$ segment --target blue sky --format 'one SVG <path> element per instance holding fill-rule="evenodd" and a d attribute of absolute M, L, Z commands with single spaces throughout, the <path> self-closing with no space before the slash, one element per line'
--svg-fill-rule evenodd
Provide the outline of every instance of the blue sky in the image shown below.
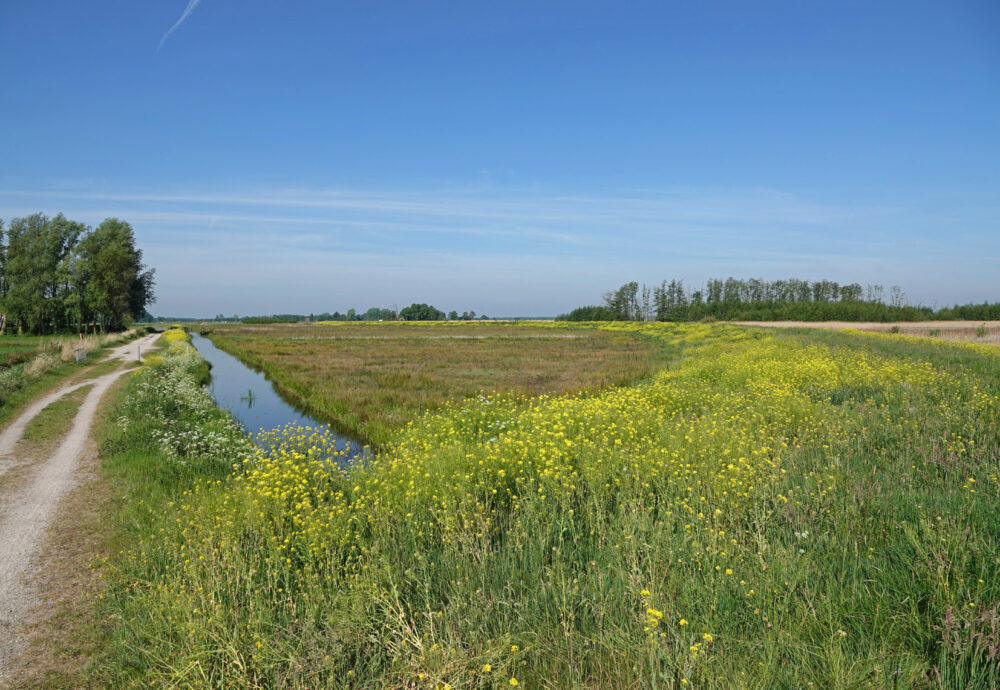
<path fill-rule="evenodd" d="M 158 279 L 156 314 L 197 315 L 332 311 L 423 302 L 493 315 L 552 315 L 589 302 L 629 279 L 653 283 L 675 277 L 697 284 L 710 277 L 792 277 L 900 284 L 911 301 L 934 305 L 1000 299 L 1000 2 L 971 0 L 883 2 L 747 1 L 571 2 L 186 0 L 62 2 L 7 0 L 0 5 L 0 219 L 44 210 L 94 224 L 111 215 L 129 220 Z"/>

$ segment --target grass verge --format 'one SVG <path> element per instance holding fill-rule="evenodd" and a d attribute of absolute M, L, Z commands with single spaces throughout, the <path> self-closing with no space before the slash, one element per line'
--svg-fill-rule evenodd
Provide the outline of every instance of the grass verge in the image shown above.
<path fill-rule="evenodd" d="M 56 346 L 35 354 L 31 360 L 0 369 L 0 427 L 11 420 L 31 401 L 49 392 L 68 379 L 80 379 L 88 377 L 94 371 L 107 373 L 119 366 L 118 362 L 100 363 L 96 366 L 88 362 L 76 363 L 72 358 L 62 359 L 58 353 L 65 349 L 72 353 L 72 338 L 64 341 L 52 341 Z M 111 348 L 135 337 L 136 333 L 131 331 L 127 333 L 88 337 L 85 344 L 91 360 L 106 352 Z M 19 336 L 6 336 L 5 338 L 19 338 Z"/>

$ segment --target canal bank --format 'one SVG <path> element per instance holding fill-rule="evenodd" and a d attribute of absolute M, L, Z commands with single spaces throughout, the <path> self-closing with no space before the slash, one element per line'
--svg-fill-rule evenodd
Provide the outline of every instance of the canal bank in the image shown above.
<path fill-rule="evenodd" d="M 262 434 L 291 424 L 300 426 L 334 438 L 337 450 L 349 458 L 367 455 L 371 452 L 359 443 L 333 430 L 329 425 L 319 421 L 285 401 L 264 374 L 245 365 L 235 357 L 219 349 L 208 337 L 191 332 L 192 343 L 199 353 L 211 366 L 211 382 L 208 388 L 217 405 L 226 410 L 242 425 L 248 434 L 259 440 Z"/>

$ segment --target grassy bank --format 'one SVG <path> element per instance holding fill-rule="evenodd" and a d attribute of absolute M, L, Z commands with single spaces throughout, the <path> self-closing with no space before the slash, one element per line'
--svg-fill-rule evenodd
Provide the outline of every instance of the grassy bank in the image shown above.
<path fill-rule="evenodd" d="M 210 337 L 217 346 L 266 374 L 285 397 L 311 415 L 360 441 L 380 448 L 407 422 L 446 403 L 490 392 L 524 396 L 590 391 L 633 382 L 653 374 L 666 361 L 660 343 L 631 334 L 593 329 L 559 330 L 536 325 L 437 323 L 374 323 L 323 325 L 280 325 L 213 328 Z"/>
<path fill-rule="evenodd" d="M 1000 356 L 945 344 L 870 335 L 771 333 L 718 326 L 611 326 L 641 330 L 682 354 L 651 382 L 593 394 L 464 402 L 409 425 L 370 466 L 337 473 L 322 459 L 324 440 L 285 432 L 267 457 L 241 444 L 194 384 L 203 373 L 194 357 L 169 357 L 130 381 L 105 437 L 106 465 L 130 487 L 115 519 L 128 552 L 108 565 L 103 614 L 116 622 L 108 654 L 93 666 L 97 685 L 156 684 L 298 687 L 704 687 L 993 687 L 998 674 Z"/>
<path fill-rule="evenodd" d="M 143 549 L 147 539 L 172 538 L 173 505 L 200 483 L 226 479 L 254 449 L 230 416 L 217 408 L 202 386 L 209 381 L 209 367 L 187 344 L 188 336 L 179 330 L 168 331 L 160 341 L 168 350 L 146 357 L 146 367 L 131 376 L 113 394 L 96 434 L 99 441 L 104 483 L 109 486 L 104 519 L 104 553 L 121 554 L 124 549 Z M 109 600 L 103 592 L 97 603 L 99 625 L 93 632 L 93 647 L 103 650 L 103 655 L 92 662 L 85 677 L 74 682 L 94 687 L 117 687 L 151 675 L 144 656 L 127 647 L 134 639 L 122 627 L 123 618 L 134 622 L 147 602 L 143 595 L 148 582 L 133 582 Z M 114 560 L 93 563 L 102 578 L 111 577 L 117 586 L 124 571 L 118 570 Z M 146 563 L 151 569 L 171 568 L 166 562 Z"/>
<path fill-rule="evenodd" d="M 0 365 L 0 425 L 12 419 L 29 401 L 52 389 L 65 380 L 88 369 L 104 350 L 127 341 L 136 336 L 135 330 L 122 333 L 99 336 L 89 336 L 83 339 L 28 336 L 0 336 L 0 357 L 6 356 L 7 366 Z M 79 347 L 86 352 L 89 361 L 77 363 L 73 353 Z"/>

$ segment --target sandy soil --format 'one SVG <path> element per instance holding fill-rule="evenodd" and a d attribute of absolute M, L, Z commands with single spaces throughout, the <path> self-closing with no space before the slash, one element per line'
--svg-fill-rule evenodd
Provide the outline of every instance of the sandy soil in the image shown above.
<path fill-rule="evenodd" d="M 866 322 L 846 322 L 834 321 L 820 322 L 780 321 L 778 322 L 733 322 L 741 325 L 775 327 L 800 327 L 834 329 L 853 329 L 878 332 L 889 332 L 895 328 L 899 334 L 927 337 L 936 337 L 942 339 L 983 344 L 1000 345 L 1000 321 L 935 321 L 886 323 Z M 986 334 L 981 334 L 983 327 Z"/>
<path fill-rule="evenodd" d="M 29 611 L 37 602 L 37 594 L 31 576 L 49 526 L 62 498 L 76 486 L 79 480 L 77 470 L 90 438 L 90 431 L 100 399 L 120 376 L 130 370 L 124 368 L 96 378 L 65 386 L 32 404 L 0 434 L 0 473 L 20 463 L 17 445 L 28 423 L 45 407 L 66 394 L 83 386 L 92 386 L 80 406 L 68 432 L 51 455 L 37 464 L 21 486 L 16 487 L 0 501 L 0 683 L 2 683 L 14 657 L 24 649 L 24 637 L 19 630 Z M 151 348 L 159 334 L 153 334 L 114 349 L 107 359 L 115 358 L 127 362 L 135 361 L 138 347 Z"/>

